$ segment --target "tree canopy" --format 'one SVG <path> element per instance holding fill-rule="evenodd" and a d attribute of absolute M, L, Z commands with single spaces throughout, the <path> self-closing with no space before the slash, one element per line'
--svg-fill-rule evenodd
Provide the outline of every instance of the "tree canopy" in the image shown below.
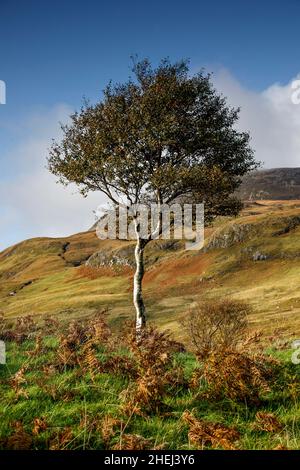
<path fill-rule="evenodd" d="M 71 115 L 71 125 L 62 126 L 64 135 L 62 141 L 52 145 L 49 161 L 49 169 L 65 184 L 76 183 L 84 195 L 91 191 L 101 191 L 116 203 L 125 195 L 130 205 L 149 200 L 169 203 L 180 197 L 189 198 L 190 202 L 206 202 L 206 212 L 208 216 L 236 209 L 230 196 L 238 186 L 243 175 L 256 167 L 247 132 L 239 132 L 235 127 L 238 117 L 239 109 L 230 108 L 226 103 L 226 99 L 217 93 L 212 84 L 211 76 L 203 71 L 193 76 L 189 75 L 188 61 L 183 61 L 173 64 L 164 59 L 157 68 L 153 69 L 149 61 L 145 59 L 133 65 L 134 78 L 130 78 L 125 84 L 108 85 L 104 91 L 102 100 L 94 105 L 85 102 L 80 111 Z"/>

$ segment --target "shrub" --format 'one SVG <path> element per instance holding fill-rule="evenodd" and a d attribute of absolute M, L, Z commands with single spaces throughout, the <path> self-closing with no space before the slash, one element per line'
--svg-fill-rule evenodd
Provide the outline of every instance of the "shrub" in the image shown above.
<path fill-rule="evenodd" d="M 247 317 L 250 310 L 249 306 L 244 303 L 229 299 L 219 301 L 207 302 L 202 304 L 198 304 L 190 310 L 187 320 L 183 321 L 188 334 L 189 339 L 198 359 L 203 359 L 209 356 L 211 352 L 232 347 L 236 347 L 245 333 L 247 326 Z"/>
<path fill-rule="evenodd" d="M 188 330 L 190 339 L 200 365 L 193 375 L 190 384 L 193 388 L 198 387 L 201 382 L 208 386 L 205 395 L 211 399 L 219 399 L 226 398 L 238 401 L 244 401 L 256 403 L 260 402 L 260 397 L 271 391 L 277 377 L 277 361 L 261 354 L 255 354 L 249 349 L 260 337 L 257 333 L 246 336 L 247 319 L 250 309 L 247 304 L 233 300 L 227 299 L 213 303 L 207 302 L 192 309 L 185 324 Z"/>
<path fill-rule="evenodd" d="M 173 355 L 178 347 L 178 343 L 174 343 L 170 338 L 169 334 L 165 332 L 160 332 L 156 329 L 152 327 L 148 327 L 142 330 L 140 339 L 136 342 L 136 332 L 134 328 L 129 335 L 128 340 L 129 347 L 136 365 L 135 369 L 136 373 L 136 380 L 123 392 L 123 397 L 126 403 L 122 410 L 129 415 L 134 413 L 143 414 L 146 412 L 157 411 L 162 405 L 162 398 L 167 393 L 168 387 L 174 386 L 174 381 L 181 386 L 183 379 L 183 373 L 180 368 L 172 369 L 173 361 Z"/>
<path fill-rule="evenodd" d="M 271 387 L 276 378 L 276 369 L 277 361 L 262 355 L 257 355 L 242 353 L 234 349 L 226 349 L 213 353 L 211 353 L 205 361 L 202 367 L 194 374 L 193 383 L 197 383 L 197 379 L 204 380 L 208 387 L 206 394 L 209 398 L 220 399 L 225 397 L 236 401 L 240 401 L 258 404 L 260 401 L 260 397 L 271 391 Z"/>

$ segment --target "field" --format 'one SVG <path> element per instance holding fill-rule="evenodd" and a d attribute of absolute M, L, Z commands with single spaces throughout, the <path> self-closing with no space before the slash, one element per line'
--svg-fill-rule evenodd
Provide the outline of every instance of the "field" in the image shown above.
<path fill-rule="evenodd" d="M 0 449 L 11 449 L 187 449 L 298 449 L 300 444 L 299 366 L 291 364 L 289 347 L 278 337 L 269 347 L 264 356 L 266 361 L 271 360 L 271 387 L 257 386 L 251 378 L 243 379 L 241 365 L 236 364 L 233 378 L 226 373 L 221 380 L 229 386 L 219 393 L 214 384 L 210 391 L 203 381 L 196 380 L 201 363 L 193 353 L 185 351 L 180 344 L 152 329 L 147 332 L 143 347 L 135 346 L 128 325 L 124 325 L 123 334 L 118 336 L 112 335 L 101 315 L 83 323 L 77 321 L 70 326 L 59 324 L 53 319 L 47 318 L 43 324 L 35 325 L 31 318 L 27 318 L 5 331 L 2 324 L 1 337 L 7 337 L 7 366 L 0 366 Z M 233 387 L 232 380 L 242 385 Z M 247 379 L 249 388 L 244 390 Z M 234 387 L 236 394 L 231 394 Z"/>

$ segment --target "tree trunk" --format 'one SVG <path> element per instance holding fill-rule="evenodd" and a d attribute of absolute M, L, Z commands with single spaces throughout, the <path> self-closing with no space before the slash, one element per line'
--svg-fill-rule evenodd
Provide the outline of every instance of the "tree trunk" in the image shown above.
<path fill-rule="evenodd" d="M 142 329 L 146 324 L 146 313 L 142 295 L 142 282 L 144 274 L 144 249 L 146 245 L 146 241 L 139 238 L 138 237 L 135 251 L 136 271 L 134 277 L 134 281 L 133 298 L 134 304 L 136 311 L 136 332 L 138 337 Z"/>

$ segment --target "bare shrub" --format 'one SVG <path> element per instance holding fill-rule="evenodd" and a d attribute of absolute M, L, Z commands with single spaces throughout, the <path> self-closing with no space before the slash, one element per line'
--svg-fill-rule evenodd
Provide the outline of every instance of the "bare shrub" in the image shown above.
<path fill-rule="evenodd" d="M 198 304 L 189 311 L 188 318 L 183 322 L 188 334 L 189 339 L 198 359 L 204 359 L 212 352 L 230 347 L 235 347 L 244 335 L 247 327 L 247 317 L 250 311 L 249 306 L 244 303 L 229 299 L 224 300 L 206 302 L 202 304 Z"/>
<path fill-rule="evenodd" d="M 271 391 L 276 379 L 278 362 L 265 355 L 253 353 L 251 349 L 261 339 L 257 332 L 247 336 L 247 317 L 251 309 L 244 303 L 226 299 L 214 303 L 208 302 L 197 306 L 191 310 L 189 317 L 185 324 L 188 329 L 191 342 L 200 366 L 193 374 L 190 384 L 192 388 L 199 387 L 199 383 L 205 384 L 207 388 L 204 394 L 211 399 L 220 399 L 225 397 L 237 401 L 246 401 L 256 403 L 260 402 L 260 397 Z"/>

